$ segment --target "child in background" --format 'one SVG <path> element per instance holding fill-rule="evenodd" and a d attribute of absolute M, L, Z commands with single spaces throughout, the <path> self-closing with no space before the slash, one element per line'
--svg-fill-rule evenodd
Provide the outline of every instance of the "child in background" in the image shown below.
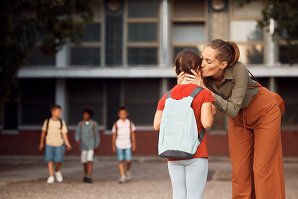
<path fill-rule="evenodd" d="M 131 180 L 131 168 L 132 152 L 135 152 L 136 148 L 135 131 L 136 129 L 134 124 L 127 118 L 128 116 L 128 112 L 126 108 L 124 107 L 120 107 L 118 111 L 118 115 L 119 119 L 114 123 L 112 131 L 113 135 L 112 140 L 112 149 L 114 153 L 116 152 L 119 163 L 119 167 L 120 175 L 119 183 L 123 183 L 127 181 Z"/>
<path fill-rule="evenodd" d="M 67 128 L 65 122 L 61 118 L 61 106 L 57 105 L 53 105 L 50 109 L 51 113 L 51 118 L 46 119 L 43 124 L 41 137 L 40 141 L 39 150 L 42 151 L 45 147 L 45 160 L 48 164 L 48 168 L 49 176 L 46 183 L 51 184 L 55 182 L 54 173 L 54 162 L 55 164 L 55 177 L 58 182 L 63 182 L 63 177 L 61 172 L 61 168 L 64 157 L 65 150 L 64 143 L 68 149 L 66 150 L 71 150 L 71 146 L 68 139 L 67 132 Z"/>
<path fill-rule="evenodd" d="M 93 183 L 92 176 L 93 162 L 94 152 L 97 147 L 98 149 L 99 143 L 99 138 L 98 127 L 97 123 L 93 120 L 92 119 L 94 112 L 92 109 L 88 108 L 84 108 L 82 111 L 82 116 L 83 120 L 79 122 L 79 123 L 76 129 L 75 135 L 75 139 L 78 143 L 80 145 L 81 155 L 81 160 L 83 165 L 84 175 L 83 182 L 89 183 Z"/>

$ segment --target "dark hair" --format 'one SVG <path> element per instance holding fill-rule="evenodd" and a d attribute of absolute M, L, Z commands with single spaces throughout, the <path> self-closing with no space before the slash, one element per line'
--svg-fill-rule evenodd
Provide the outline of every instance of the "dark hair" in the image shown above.
<path fill-rule="evenodd" d="M 125 106 L 120 106 L 118 109 L 118 113 L 121 111 L 128 111 Z"/>
<path fill-rule="evenodd" d="M 55 109 L 60 109 L 61 110 L 62 109 L 60 105 L 56 104 L 54 104 L 50 106 L 50 111 L 57 110 Z"/>
<path fill-rule="evenodd" d="M 182 72 L 189 74 L 191 74 L 191 69 L 192 69 L 196 71 L 200 66 L 202 61 L 198 54 L 193 50 L 189 49 L 185 49 L 178 53 L 177 57 L 176 55 L 175 63 L 176 73 L 177 75 L 181 73 Z"/>
<path fill-rule="evenodd" d="M 226 61 L 228 67 L 231 66 L 235 65 L 238 61 L 240 56 L 240 52 L 238 47 L 236 43 L 231 41 L 226 41 L 219 39 L 215 39 L 206 44 L 206 46 L 208 46 L 218 51 L 217 52 L 216 58 L 221 61 Z"/>
<path fill-rule="evenodd" d="M 94 110 L 92 108 L 88 107 L 84 107 L 81 112 L 82 114 L 86 113 L 90 115 L 90 117 L 93 117 L 94 113 Z"/>

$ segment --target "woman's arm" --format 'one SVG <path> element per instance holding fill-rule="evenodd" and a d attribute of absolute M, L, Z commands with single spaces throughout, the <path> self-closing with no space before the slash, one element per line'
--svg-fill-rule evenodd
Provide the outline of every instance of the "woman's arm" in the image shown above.
<path fill-rule="evenodd" d="M 209 90 L 215 98 L 215 100 L 216 100 L 214 104 L 219 110 L 223 112 L 227 115 L 232 118 L 234 118 L 237 116 L 240 109 L 246 93 L 248 81 L 249 76 L 247 68 L 243 65 L 238 63 L 234 66 L 233 73 L 233 78 L 235 83 L 232 92 L 231 96 L 228 100 L 224 99 L 219 95 L 215 93 L 214 93 L 205 86 L 199 74 L 192 70 L 193 75 L 188 74 L 184 76 L 181 74 L 178 78 L 178 83 L 180 82 L 182 78 L 186 78 L 186 80 L 190 83 L 194 83 L 200 86 Z"/>
<path fill-rule="evenodd" d="M 159 110 L 157 110 L 155 114 L 153 126 L 155 131 L 158 131 L 160 128 L 161 120 L 163 111 Z"/>
<path fill-rule="evenodd" d="M 201 122 L 203 126 L 205 129 L 209 128 L 213 125 L 214 119 L 214 114 L 212 106 L 212 102 L 207 102 L 203 103 L 201 110 Z"/>
<path fill-rule="evenodd" d="M 241 108 L 246 93 L 249 76 L 247 68 L 244 65 L 236 64 L 233 69 L 234 88 L 233 86 L 232 91 L 231 95 L 227 100 L 222 98 L 220 95 L 214 93 L 215 100 L 216 100 L 214 104 L 219 110 L 227 114 L 229 117 L 234 118 L 238 115 L 238 113 Z"/>

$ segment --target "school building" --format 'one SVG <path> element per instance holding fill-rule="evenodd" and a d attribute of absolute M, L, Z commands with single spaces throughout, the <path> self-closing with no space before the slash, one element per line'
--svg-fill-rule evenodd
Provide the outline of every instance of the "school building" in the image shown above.
<path fill-rule="evenodd" d="M 137 146 L 139 155 L 156 155 L 158 134 L 153 131 L 152 125 L 157 103 L 162 94 L 176 84 L 176 77 L 173 67 L 173 61 L 177 52 L 185 48 L 190 48 L 200 52 L 206 42 L 216 38 L 220 38 L 237 42 L 241 51 L 240 59 L 259 80 L 266 87 L 279 93 L 286 100 L 286 110 L 282 125 L 282 134 L 284 154 L 288 156 L 298 156 L 298 65 L 289 65 L 285 42 L 277 38 L 273 40 L 271 36 L 275 23 L 271 21 L 269 30 L 262 30 L 257 27 L 257 21 L 262 18 L 261 11 L 264 6 L 264 1 L 253 1 L 243 7 L 238 7 L 237 1 L 228 0 L 102 0 L 95 8 L 95 13 L 93 23 L 87 26 L 81 43 L 77 45 L 70 43 L 66 45 L 54 56 L 44 56 L 38 49 L 34 49 L 26 65 L 18 73 L 19 81 L 4 109 L 0 130 L 0 155 L 16 154 L 23 155 L 37 155 L 42 122 L 49 116 L 49 106 L 54 103 L 60 104 L 63 108 L 63 117 L 67 122 L 70 132 L 70 138 L 75 149 L 72 153 L 78 155 L 78 147 L 73 141 L 73 131 L 81 116 L 80 111 L 85 105 L 93 107 L 96 113 L 94 118 L 101 126 L 101 145 L 97 155 L 112 155 L 111 144 L 111 130 L 113 122 L 117 119 L 117 110 L 120 105 L 125 105 L 129 111 L 129 116 L 135 123 L 137 127 Z M 227 118 L 223 113 L 217 112 L 214 126 L 208 133 L 209 153 L 215 155 L 228 155 L 227 126 Z"/>

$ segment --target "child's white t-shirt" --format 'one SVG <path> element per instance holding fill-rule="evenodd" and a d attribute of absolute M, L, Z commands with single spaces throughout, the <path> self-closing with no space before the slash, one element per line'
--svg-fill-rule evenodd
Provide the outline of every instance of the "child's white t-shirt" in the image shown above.
<path fill-rule="evenodd" d="M 116 147 L 120 149 L 126 149 L 131 148 L 131 131 L 135 131 L 136 130 L 135 126 L 131 121 L 127 119 L 123 120 L 119 119 L 113 126 L 112 131 L 112 133 L 116 133 L 116 125 L 117 127 L 117 134 L 116 143 Z"/>

